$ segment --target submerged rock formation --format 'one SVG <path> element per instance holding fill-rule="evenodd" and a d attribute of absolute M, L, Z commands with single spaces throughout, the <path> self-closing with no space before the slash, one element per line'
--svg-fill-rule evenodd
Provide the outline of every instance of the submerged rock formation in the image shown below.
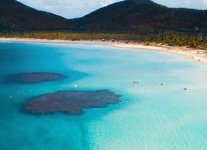
<path fill-rule="evenodd" d="M 111 91 L 107 90 L 100 90 L 96 91 L 61 91 L 54 93 L 42 95 L 33 98 L 29 101 L 26 103 L 25 108 L 26 111 L 34 114 L 40 114 L 58 112 L 63 112 L 72 114 L 77 115 L 82 113 L 84 108 L 91 108 L 104 107 L 110 104 L 114 104 L 119 103 L 120 99 L 121 96 Z"/>
<path fill-rule="evenodd" d="M 32 73 L 22 73 L 9 76 L 6 80 L 9 82 L 24 83 L 35 83 L 49 81 L 59 80 L 67 78 L 68 77 L 62 74 L 57 73 L 41 72 L 34 72 Z"/>

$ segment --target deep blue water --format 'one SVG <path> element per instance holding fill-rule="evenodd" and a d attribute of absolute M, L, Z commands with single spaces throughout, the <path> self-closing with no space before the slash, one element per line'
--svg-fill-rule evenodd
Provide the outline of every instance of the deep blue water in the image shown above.
<path fill-rule="evenodd" d="M 0 47 L 0 137 L 0 149 L 5 150 L 113 150 L 188 150 L 205 150 L 207 146 L 207 65 L 205 64 L 193 61 L 179 55 L 149 50 L 145 50 L 141 49 L 136 51 L 104 45 L 82 44 L 67 44 L 35 43 L 1 42 Z M 59 113 L 34 116 L 23 111 L 24 104 L 30 97 L 62 90 L 72 90 L 95 90 L 108 89 L 122 95 L 121 103 L 103 108 L 89 109 L 85 110 L 83 115 L 75 116 Z M 13 74 L 25 72 L 55 72 L 67 75 L 69 78 L 65 80 L 35 84 L 14 84 L 3 82 L 6 77 Z M 133 84 L 134 80 L 139 81 L 138 85 Z M 184 88 L 189 88 L 185 92 Z"/>

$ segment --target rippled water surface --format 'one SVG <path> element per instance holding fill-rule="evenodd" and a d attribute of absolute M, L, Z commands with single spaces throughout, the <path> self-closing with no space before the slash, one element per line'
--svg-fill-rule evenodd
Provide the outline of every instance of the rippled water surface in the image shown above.
<path fill-rule="evenodd" d="M 132 50 L 104 45 L 81 44 L 22 43 L 12 42 L 0 42 L 0 149 L 3 150 L 205 150 L 207 147 L 207 65 L 202 63 L 193 61 L 176 54 L 140 49 L 136 51 Z M 103 108 L 85 109 L 83 115 L 70 115 L 63 113 L 59 113 L 40 115 L 33 115 L 25 112 L 23 108 L 29 98 L 43 94 L 64 90 L 101 90 L 107 89 L 122 95 L 120 103 Z M 33 84 L 7 83 L 4 79 L 9 75 L 29 72 L 54 72 L 64 74 L 69 77 L 65 80 Z"/>

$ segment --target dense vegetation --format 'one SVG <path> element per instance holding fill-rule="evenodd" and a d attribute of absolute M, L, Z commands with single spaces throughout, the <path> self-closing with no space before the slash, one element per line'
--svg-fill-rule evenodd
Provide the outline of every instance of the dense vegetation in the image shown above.
<path fill-rule="evenodd" d="M 0 32 L 5 31 L 29 31 L 34 30 L 38 31 L 43 30 L 55 30 L 70 29 L 71 25 L 71 21 L 59 16 L 55 15 L 51 13 L 40 11 L 37 10 L 29 7 L 15 0 L 0 0 Z"/>
<path fill-rule="evenodd" d="M 30 38 L 41 39 L 45 39 L 56 40 L 54 39 L 67 40 L 77 41 L 80 40 L 94 40 L 115 41 L 122 41 L 127 43 L 130 42 L 143 42 L 148 45 L 148 44 L 157 43 L 165 44 L 171 46 L 185 46 L 191 48 L 207 49 L 207 34 L 201 34 L 197 33 L 191 34 L 175 32 L 165 32 L 137 33 L 123 33 L 101 32 L 20 32 L 22 33 L 19 32 L 15 33 L 0 33 L 0 37 L 5 37 L 9 38 L 13 37 L 18 38 Z"/>
<path fill-rule="evenodd" d="M 97 10 L 87 15 L 80 18 L 72 19 L 66 19 L 62 17 L 46 12 L 36 10 L 25 5 L 15 0 L 0 0 L 0 31 L 37 31 L 60 30 L 64 31 L 69 30 L 105 32 L 105 31 L 118 32 L 133 32 L 161 30 L 168 31 L 188 32 L 192 32 L 195 30 L 202 32 L 207 32 L 207 10 L 198 10 L 179 8 L 169 8 L 165 6 L 160 5 L 150 0 L 126 0 L 115 3 Z"/>
<path fill-rule="evenodd" d="M 96 30 L 101 31 L 99 30 L 116 31 L 133 31 L 138 32 L 143 31 L 159 30 L 185 32 L 192 32 L 195 30 L 202 32 L 207 32 L 207 10 L 199 10 L 179 8 L 169 8 L 165 6 L 160 5 L 150 0 L 126 0 L 124 1 L 118 2 L 102 8 L 95 11 L 79 19 L 75 20 L 75 27 L 86 30 Z"/>

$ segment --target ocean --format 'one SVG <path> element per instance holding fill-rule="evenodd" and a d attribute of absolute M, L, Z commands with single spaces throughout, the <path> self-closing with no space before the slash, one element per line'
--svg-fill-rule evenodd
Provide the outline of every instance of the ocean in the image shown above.
<path fill-rule="evenodd" d="M 201 62 L 197 62 L 184 56 L 172 53 L 147 49 L 135 49 L 117 47 L 104 44 L 57 43 L 25 42 L 0 42 L 0 149 L 3 150 L 206 150 L 207 144 L 207 65 Z M 81 115 L 74 115 L 60 112 L 44 114 L 32 114 L 25 111 L 24 106 L 32 97 L 64 90 L 77 90 L 84 91 L 109 90 L 121 95 L 120 103 L 101 108 L 86 108 Z M 51 72 L 60 73 L 69 77 L 65 80 L 61 80 L 29 84 L 13 83 L 4 81 L 8 76 L 20 73 L 30 73 L 32 72 Z"/>

